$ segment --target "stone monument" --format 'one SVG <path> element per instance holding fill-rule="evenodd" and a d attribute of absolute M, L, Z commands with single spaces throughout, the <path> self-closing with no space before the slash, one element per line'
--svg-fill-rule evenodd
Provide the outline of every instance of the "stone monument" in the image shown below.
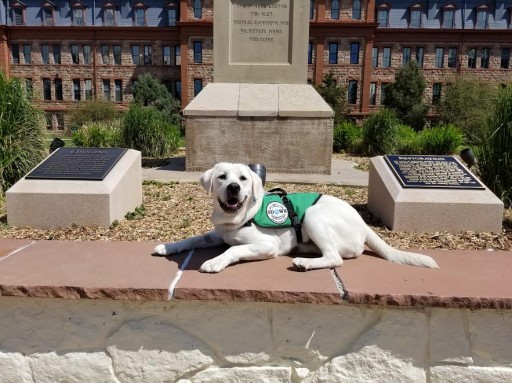
<path fill-rule="evenodd" d="M 478 180 L 476 176 L 455 157 L 449 156 L 407 156 L 391 155 L 371 158 L 368 193 L 368 209 L 389 228 L 396 231 L 419 232 L 429 232 L 444 231 L 455 233 L 466 231 L 485 232 L 501 232 L 504 207 L 503 202 Z"/>
<path fill-rule="evenodd" d="M 184 110 L 186 129 L 186 171 L 204 171 L 220 161 L 264 164 L 269 172 L 330 174 L 332 146 L 333 111 L 312 86 L 307 84 L 307 56 L 309 29 L 309 0 L 214 0 L 214 82 L 207 85 Z"/>
<path fill-rule="evenodd" d="M 69 226 L 75 224 L 83 226 L 92 225 L 107 227 L 115 220 L 122 220 L 126 214 L 142 204 L 141 153 L 132 149 L 109 148 L 59 148 L 6 192 L 7 219 L 9 224 L 15 226 L 27 226 L 44 229 Z"/>

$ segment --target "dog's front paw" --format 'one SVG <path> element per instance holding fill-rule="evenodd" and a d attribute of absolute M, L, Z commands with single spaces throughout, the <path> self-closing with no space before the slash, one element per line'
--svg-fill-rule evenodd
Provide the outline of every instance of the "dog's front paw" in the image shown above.
<path fill-rule="evenodd" d="M 228 266 L 222 259 L 214 258 L 212 259 L 207 261 L 203 263 L 199 270 L 200 272 L 207 273 L 217 273 L 223 270 Z"/>
<path fill-rule="evenodd" d="M 310 269 L 310 260 L 306 258 L 294 258 L 292 262 L 294 268 L 298 271 L 304 272 Z"/>
<path fill-rule="evenodd" d="M 164 256 L 168 255 L 167 251 L 166 250 L 166 246 L 163 244 L 158 244 L 154 249 L 154 254 L 162 256 Z"/>
<path fill-rule="evenodd" d="M 168 255 L 180 253 L 183 249 L 176 243 L 170 243 L 168 244 L 161 244 L 157 245 L 154 249 L 154 253 L 155 255 L 166 256 Z"/>

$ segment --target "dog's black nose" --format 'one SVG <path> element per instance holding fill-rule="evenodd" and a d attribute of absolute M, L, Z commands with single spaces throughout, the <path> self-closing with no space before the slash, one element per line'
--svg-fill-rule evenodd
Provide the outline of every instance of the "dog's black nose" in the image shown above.
<path fill-rule="evenodd" d="M 235 195 L 239 193 L 240 191 L 240 185 L 237 183 L 232 183 L 227 186 L 227 190 L 231 195 Z"/>

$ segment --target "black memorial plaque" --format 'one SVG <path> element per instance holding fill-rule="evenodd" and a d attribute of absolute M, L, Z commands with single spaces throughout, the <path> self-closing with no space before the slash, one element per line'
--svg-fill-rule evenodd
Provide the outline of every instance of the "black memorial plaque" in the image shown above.
<path fill-rule="evenodd" d="M 43 162 L 28 174 L 25 178 L 30 179 L 78 180 L 102 181 L 127 150 L 123 148 L 95 148 L 77 147 L 75 148 L 60 148 L 53 153 Z"/>
<path fill-rule="evenodd" d="M 386 155 L 384 158 L 403 188 L 431 188 L 454 189 L 486 189 L 454 156 L 439 156 L 393 155 Z"/>

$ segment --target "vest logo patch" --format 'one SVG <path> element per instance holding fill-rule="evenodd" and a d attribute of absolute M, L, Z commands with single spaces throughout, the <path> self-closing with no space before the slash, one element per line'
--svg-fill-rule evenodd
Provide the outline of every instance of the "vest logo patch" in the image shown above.
<path fill-rule="evenodd" d="M 285 206 L 282 204 L 278 202 L 271 202 L 267 207 L 266 212 L 268 217 L 273 223 L 277 224 L 281 224 L 285 222 L 288 218 L 288 212 Z"/>

